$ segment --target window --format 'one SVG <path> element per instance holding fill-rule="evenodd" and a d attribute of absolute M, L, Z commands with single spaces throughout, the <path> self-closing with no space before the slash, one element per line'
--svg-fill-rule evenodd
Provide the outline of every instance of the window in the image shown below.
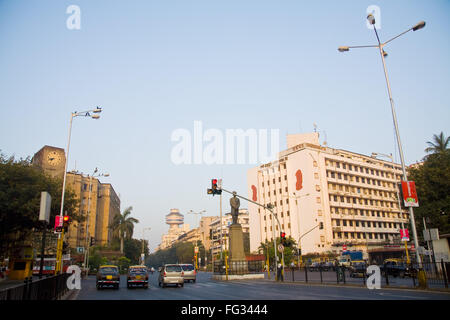
<path fill-rule="evenodd" d="M 342 167 L 344 168 L 342 169 L 346 169 L 346 164 L 344 162 Z"/>
<path fill-rule="evenodd" d="M 313 166 L 316 167 L 318 166 L 317 161 L 313 161 Z"/>
<path fill-rule="evenodd" d="M 347 226 L 347 221 L 345 220 L 343 220 L 343 226 Z"/>
<path fill-rule="evenodd" d="M 336 167 L 339 168 L 340 168 L 340 163 L 338 162 L 336 162 Z"/>
<path fill-rule="evenodd" d="M 331 172 L 331 178 L 335 179 L 333 178 L 335 178 L 335 173 L 333 172 Z"/>
<path fill-rule="evenodd" d="M 318 173 L 314 173 L 314 177 L 315 179 L 319 179 L 319 177 Z"/>
<path fill-rule="evenodd" d="M 316 200 L 317 203 L 321 203 L 321 198 L 319 197 L 317 197 Z"/>

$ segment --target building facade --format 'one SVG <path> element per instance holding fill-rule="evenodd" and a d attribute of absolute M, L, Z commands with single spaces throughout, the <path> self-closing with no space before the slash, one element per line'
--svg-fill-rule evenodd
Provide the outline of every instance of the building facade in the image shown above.
<path fill-rule="evenodd" d="M 210 224 L 211 236 L 210 245 L 209 250 L 211 250 L 212 254 L 217 256 L 221 251 L 229 249 L 229 227 L 232 223 L 232 218 L 231 213 L 226 213 L 222 218 L 222 224 L 220 217 L 215 217 Z M 244 208 L 239 210 L 238 223 L 241 224 L 244 235 L 244 239 L 249 236 L 250 231 L 249 218 L 249 211 Z M 222 230 L 222 240 L 220 236 Z"/>
<path fill-rule="evenodd" d="M 250 230 L 250 246 L 252 252 L 257 252 L 260 243 L 280 236 L 282 230 L 299 244 L 303 254 L 333 252 L 337 254 L 342 253 L 342 245 L 346 245 L 348 250 L 361 250 L 366 253 L 385 244 L 390 243 L 399 238 L 399 228 L 409 225 L 409 211 L 400 209 L 397 197 L 397 185 L 402 174 L 400 165 L 348 151 L 335 149 L 320 145 L 318 133 L 287 135 L 288 149 L 279 153 L 279 160 L 250 169 L 247 175 L 249 196 L 252 200 L 265 205 L 272 204 L 278 220 L 272 216 L 271 212 L 254 204 L 249 204 Z"/>
<path fill-rule="evenodd" d="M 68 172 L 66 175 L 66 189 L 72 190 L 79 201 L 78 213 L 83 219 L 80 221 L 72 221 L 65 237 L 70 248 L 85 247 L 90 241 L 90 237 L 95 238 L 95 245 L 109 245 L 112 239 L 112 231 L 109 227 L 115 215 L 120 213 L 120 200 L 110 183 L 101 183 L 97 178 L 86 176 L 77 172 Z M 33 156 L 32 165 L 36 166 L 54 178 L 63 179 L 66 159 L 64 149 L 50 146 L 44 146 Z"/>

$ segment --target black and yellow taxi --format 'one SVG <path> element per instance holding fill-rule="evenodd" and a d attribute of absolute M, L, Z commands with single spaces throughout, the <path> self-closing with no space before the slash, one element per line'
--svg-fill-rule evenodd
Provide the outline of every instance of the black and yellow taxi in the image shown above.
<path fill-rule="evenodd" d="M 96 278 L 96 285 L 97 289 L 100 289 L 104 287 L 112 287 L 115 289 L 119 289 L 120 279 L 120 275 L 118 266 L 112 265 L 103 265 L 99 267 Z"/>
<path fill-rule="evenodd" d="M 133 287 L 136 286 L 141 286 L 147 289 L 148 287 L 148 270 L 146 266 L 144 265 L 136 265 L 134 266 L 130 266 L 128 270 L 127 279 L 127 288 Z"/>

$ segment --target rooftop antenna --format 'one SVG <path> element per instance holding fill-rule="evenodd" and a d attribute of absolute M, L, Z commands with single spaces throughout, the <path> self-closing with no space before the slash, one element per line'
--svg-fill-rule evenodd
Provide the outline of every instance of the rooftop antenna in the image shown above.
<path fill-rule="evenodd" d="M 313 125 L 314 127 L 314 132 L 317 132 L 317 125 L 314 121 Z"/>

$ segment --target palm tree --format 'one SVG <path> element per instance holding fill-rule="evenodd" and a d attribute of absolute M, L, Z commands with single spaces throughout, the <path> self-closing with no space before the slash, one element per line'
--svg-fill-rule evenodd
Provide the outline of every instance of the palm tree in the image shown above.
<path fill-rule="evenodd" d="M 128 207 L 122 214 L 117 214 L 114 218 L 110 228 L 114 231 L 118 232 L 120 240 L 120 250 L 123 254 L 124 242 L 124 238 L 131 239 L 133 234 L 134 224 L 140 222 L 136 218 L 130 217 L 132 208 L 132 206 Z"/>
<path fill-rule="evenodd" d="M 443 152 L 448 149 L 448 146 L 450 142 L 450 137 L 445 137 L 442 131 L 439 136 L 435 134 L 434 136 L 433 134 L 433 142 L 428 141 L 427 144 L 430 146 L 425 149 L 425 152 L 430 153 L 439 153 Z"/>

